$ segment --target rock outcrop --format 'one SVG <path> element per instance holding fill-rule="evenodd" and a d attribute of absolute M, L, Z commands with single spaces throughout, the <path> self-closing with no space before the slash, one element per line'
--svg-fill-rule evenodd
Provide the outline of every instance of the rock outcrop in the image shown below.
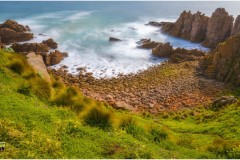
<path fill-rule="evenodd" d="M 169 60 L 170 62 L 174 63 L 178 63 L 186 61 L 193 61 L 198 60 L 204 57 L 205 56 L 205 52 L 195 49 L 189 50 L 182 48 L 175 48 L 177 49 L 173 50 L 172 55 Z"/>
<path fill-rule="evenodd" d="M 240 33 L 240 16 L 239 14 L 235 20 L 234 25 L 232 29 L 231 35 L 237 35 L 235 34 Z"/>
<path fill-rule="evenodd" d="M 50 39 L 43 41 L 42 42 L 42 43 L 47 45 L 48 47 L 52 49 L 56 49 L 58 45 L 57 44 L 51 37 Z"/>
<path fill-rule="evenodd" d="M 173 53 L 173 48 L 170 44 L 169 42 L 165 43 L 159 43 L 156 47 L 152 49 L 152 54 L 156 56 L 163 57 L 170 57 Z"/>
<path fill-rule="evenodd" d="M 125 110 L 132 111 L 136 110 L 134 107 L 122 101 L 115 101 L 117 102 L 113 102 L 112 105 L 115 109 L 120 109 Z"/>
<path fill-rule="evenodd" d="M 201 61 L 200 60 L 199 71 L 200 71 L 206 76 L 210 78 L 214 78 L 220 81 L 231 83 L 235 85 L 240 86 L 240 34 L 235 35 L 229 38 L 224 42 L 219 44 L 215 50 Z"/>
<path fill-rule="evenodd" d="M 148 49 L 152 49 L 156 47 L 158 44 L 159 46 L 159 42 L 152 41 L 149 39 L 145 39 L 147 40 L 140 40 L 140 42 L 139 42 L 141 46 L 139 47 L 141 48 Z"/>
<path fill-rule="evenodd" d="M 196 49 L 188 50 L 183 48 L 179 48 L 173 49 L 169 42 L 165 43 L 158 42 L 152 41 L 149 39 L 143 39 L 138 42 L 141 46 L 139 47 L 147 49 L 152 49 L 152 54 L 155 56 L 163 58 L 169 58 L 169 61 L 173 63 L 178 63 L 186 61 L 192 61 L 201 59 L 204 55 L 205 57 L 205 52 Z"/>
<path fill-rule="evenodd" d="M 65 56 L 66 55 L 57 50 L 53 51 L 55 52 L 50 52 L 50 54 L 47 54 L 43 55 L 43 58 L 46 65 L 49 66 L 57 64 L 61 62 Z"/>
<path fill-rule="evenodd" d="M 109 40 L 111 42 L 115 42 L 120 41 L 122 40 L 114 37 L 110 37 Z"/>
<path fill-rule="evenodd" d="M 235 22 L 235 24 L 233 27 L 233 23 L 234 19 L 233 16 L 229 15 L 227 11 L 223 8 L 217 8 L 213 13 L 211 17 L 208 17 L 203 14 L 199 12 L 193 14 L 189 11 L 190 12 L 183 11 L 180 16 L 175 23 L 171 23 L 173 22 L 160 22 L 162 23 L 154 22 L 149 22 L 149 25 L 158 26 L 156 27 L 161 27 L 162 32 L 166 33 L 172 36 L 181 38 L 194 42 L 202 43 L 203 46 L 211 48 L 215 48 L 220 42 L 222 42 L 230 36 L 233 35 L 237 34 L 240 30 L 240 16 L 238 16 Z"/>
<path fill-rule="evenodd" d="M 237 102 L 237 98 L 236 98 L 233 96 L 222 96 L 217 98 L 213 101 L 212 105 L 211 109 L 212 107 L 212 109 L 217 111 L 218 110 L 222 109 L 224 106 L 232 104 Z"/>
<path fill-rule="evenodd" d="M 206 36 L 203 42 L 201 43 L 205 46 L 211 48 L 215 48 L 219 43 L 224 41 L 224 40 L 230 36 L 232 27 L 233 25 L 234 18 L 227 13 L 224 8 L 218 8 L 212 15 L 208 23 Z"/>
<path fill-rule="evenodd" d="M 49 47 L 45 44 L 41 43 L 25 43 L 21 44 L 17 43 L 15 43 L 10 47 L 13 48 L 14 51 L 18 53 L 28 54 L 29 52 L 33 52 L 37 54 L 45 54 L 49 51 Z"/>
<path fill-rule="evenodd" d="M 25 43 L 21 44 L 15 43 L 11 46 L 15 52 L 20 53 L 27 55 L 28 53 L 33 52 L 42 56 L 45 64 L 48 66 L 54 65 L 60 63 L 63 59 L 63 58 L 68 56 L 68 53 L 64 52 L 59 52 L 61 51 L 56 50 L 53 52 L 47 53 L 49 52 L 49 48 L 46 44 L 40 43 Z"/>
<path fill-rule="evenodd" d="M 5 48 L 5 45 L 2 43 L 1 38 L 0 36 L 0 49 L 3 48 Z"/>
<path fill-rule="evenodd" d="M 27 26 L 25 26 L 21 25 L 16 22 L 12 20 L 8 20 L 2 24 L 0 24 L 0 35 L 2 42 L 3 43 L 8 44 L 16 42 L 21 42 L 31 40 L 33 38 L 33 34 L 28 32 L 30 31 L 30 28 Z"/>
<path fill-rule="evenodd" d="M 209 20 L 209 18 L 200 12 L 193 14 L 189 11 L 190 12 L 183 11 L 177 21 L 175 23 L 167 22 L 163 22 L 159 24 L 151 22 L 151 24 L 154 24 L 154 26 L 161 26 L 163 32 L 173 36 L 175 37 L 179 37 L 184 39 L 189 40 L 193 42 L 200 42 L 205 38 L 207 29 L 207 25 Z"/>
<path fill-rule="evenodd" d="M 32 66 L 37 73 L 42 76 L 42 79 L 43 77 L 46 81 L 51 82 L 51 80 L 47 70 L 46 65 L 45 65 L 41 56 L 42 55 L 37 55 L 33 52 L 29 52 L 31 53 L 27 54 L 27 59 L 28 63 Z"/>

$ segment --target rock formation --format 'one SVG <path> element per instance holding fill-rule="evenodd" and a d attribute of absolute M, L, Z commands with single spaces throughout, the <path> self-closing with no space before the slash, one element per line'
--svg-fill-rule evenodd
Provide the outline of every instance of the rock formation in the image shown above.
<path fill-rule="evenodd" d="M 53 52 L 47 53 L 49 52 L 49 48 L 46 44 L 40 43 L 25 43 L 21 44 L 15 43 L 11 46 L 13 48 L 15 52 L 20 53 L 27 55 L 28 53 L 33 52 L 42 56 L 45 64 L 48 66 L 53 65 L 60 63 L 63 59 L 63 58 L 68 56 L 68 53 L 64 52 L 59 52 L 61 51 L 56 50 Z"/>
<path fill-rule="evenodd" d="M 17 23 L 17 22 L 10 20 L 8 20 L 2 24 L 0 24 L 0 35 L 2 42 L 3 43 L 8 44 L 16 42 L 21 42 L 31 40 L 33 38 L 33 34 L 28 32 L 30 31 L 30 28 L 28 26 L 24 26 Z"/>
<path fill-rule="evenodd" d="M 149 39 L 145 39 L 147 40 L 140 40 L 140 42 L 139 42 L 141 46 L 139 47 L 146 49 L 152 49 L 156 47 L 159 43 L 159 42 L 152 41 Z"/>
<path fill-rule="evenodd" d="M 56 49 L 57 48 L 57 44 L 51 37 L 50 39 L 43 41 L 42 42 L 42 43 L 47 45 L 48 47 L 52 49 Z"/>
<path fill-rule="evenodd" d="M 201 59 L 204 55 L 205 57 L 205 52 L 196 49 L 188 50 L 183 48 L 179 48 L 173 49 L 169 42 L 165 43 L 158 42 L 152 41 L 149 39 L 141 39 L 138 43 L 139 43 L 141 48 L 150 49 L 152 49 L 152 54 L 155 56 L 163 58 L 169 58 L 169 61 L 173 63 L 179 63 L 185 61 L 192 61 Z"/>
<path fill-rule="evenodd" d="M 15 52 L 20 53 L 26 54 L 30 52 L 33 52 L 37 54 L 45 54 L 49 51 L 49 47 L 45 44 L 41 43 L 25 43 L 21 44 L 15 43 L 11 46 Z"/>
<path fill-rule="evenodd" d="M 234 18 L 227 13 L 224 8 L 217 8 L 210 18 L 199 12 L 193 14 L 189 11 L 190 12 L 183 11 L 180 16 L 175 23 L 171 23 L 173 22 L 160 22 L 162 23 L 154 22 L 149 22 L 149 25 L 158 26 L 156 27 L 161 27 L 162 32 L 166 33 L 172 36 L 181 38 L 194 42 L 201 42 L 203 46 L 211 48 L 215 48 L 219 43 L 224 41 L 226 39 L 231 35 L 234 35 L 240 32 L 240 16 L 237 17 L 234 27 L 233 28 L 233 24 Z"/>
<path fill-rule="evenodd" d="M 43 61 L 42 57 L 39 55 L 37 55 L 33 52 L 29 52 L 31 53 L 27 54 L 27 60 L 29 64 L 33 67 L 35 71 L 41 75 L 46 81 L 51 82 L 51 80 L 47 70 L 46 66 Z"/>
<path fill-rule="evenodd" d="M 237 35 L 235 34 L 240 33 L 240 16 L 239 14 L 235 20 L 234 26 L 233 26 L 231 35 Z"/>
<path fill-rule="evenodd" d="M 55 50 L 54 52 L 50 52 L 50 54 L 47 54 L 43 55 L 43 58 L 46 65 L 49 66 L 54 65 L 59 63 L 63 60 L 64 56 L 65 55 L 60 52 L 61 51 Z"/>
<path fill-rule="evenodd" d="M 229 38 L 224 42 L 219 44 L 215 50 L 210 54 L 203 59 L 200 63 L 199 71 L 200 71 L 206 76 L 210 78 L 215 78 L 220 81 L 227 82 L 240 86 L 240 34 L 235 35 Z"/>
<path fill-rule="evenodd" d="M 206 36 L 202 44 L 207 47 L 211 48 L 215 48 L 219 43 L 224 41 L 224 40 L 230 36 L 232 27 L 233 25 L 234 18 L 227 13 L 224 8 L 218 8 L 212 15 L 210 19 L 208 24 Z"/>
<path fill-rule="evenodd" d="M 165 43 L 159 43 L 156 47 L 152 49 L 152 54 L 156 56 L 163 57 L 169 57 L 171 56 L 173 52 L 171 51 L 173 51 L 173 47 L 171 46 L 169 42 Z"/>
<path fill-rule="evenodd" d="M 207 26 L 209 18 L 203 14 L 202 14 L 199 12 L 193 14 L 189 11 L 190 12 L 183 11 L 177 21 L 174 23 L 168 22 L 164 22 L 160 23 L 161 28 L 162 26 L 162 31 L 170 35 L 192 41 L 193 42 L 200 42 L 205 38 L 206 34 Z M 156 26 L 160 26 L 157 24 L 152 22 L 150 23 L 155 25 Z"/>
<path fill-rule="evenodd" d="M 195 49 L 189 50 L 182 48 L 175 48 L 177 49 L 173 50 L 172 55 L 169 60 L 170 62 L 174 63 L 178 63 L 186 61 L 193 61 L 198 60 L 205 56 L 205 52 Z"/>
<path fill-rule="evenodd" d="M 5 45 L 2 43 L 1 38 L 0 36 L 0 49 L 3 48 L 5 48 Z"/>
<path fill-rule="evenodd" d="M 122 41 L 119 39 L 114 37 L 110 37 L 109 40 L 110 41 L 114 42 L 115 41 Z"/>
<path fill-rule="evenodd" d="M 195 42 L 200 42 L 205 38 L 207 30 L 208 20 L 209 22 L 209 17 L 205 16 L 206 15 L 199 13 L 201 12 L 197 12 L 197 13 L 193 15 L 192 29 L 191 30 L 190 37 L 190 41 Z"/>

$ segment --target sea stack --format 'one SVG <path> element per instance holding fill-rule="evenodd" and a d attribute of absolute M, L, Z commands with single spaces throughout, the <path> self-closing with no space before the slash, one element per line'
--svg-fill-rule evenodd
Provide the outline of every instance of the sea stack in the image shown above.
<path fill-rule="evenodd" d="M 201 43 L 205 46 L 210 48 L 214 48 L 221 42 L 222 42 L 230 36 L 233 23 L 234 19 L 233 16 L 230 16 L 227 11 L 223 8 L 217 8 L 215 12 L 213 12 L 213 13 L 209 20 L 207 30 L 206 36 L 203 42 Z"/>

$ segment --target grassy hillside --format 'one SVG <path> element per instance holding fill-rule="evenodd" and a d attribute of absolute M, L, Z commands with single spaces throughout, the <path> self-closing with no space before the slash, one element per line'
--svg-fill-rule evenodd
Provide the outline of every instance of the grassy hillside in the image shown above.
<path fill-rule="evenodd" d="M 122 111 L 116 111 L 106 104 L 91 99 L 83 96 L 77 88 L 64 86 L 60 80 L 54 81 L 52 85 L 44 81 L 39 74 L 34 72 L 31 67 L 27 64 L 25 58 L 14 53 L 0 52 L 0 142 L 6 142 L 6 148 L 4 152 L 0 152 L 0 158 L 240 158 L 240 104 L 236 103 L 225 107 L 217 111 L 203 108 L 197 108 L 193 110 L 187 109 L 175 112 L 167 112 L 163 113 L 158 116 L 153 116 L 147 113 L 139 115 L 131 115 L 130 113 Z"/>

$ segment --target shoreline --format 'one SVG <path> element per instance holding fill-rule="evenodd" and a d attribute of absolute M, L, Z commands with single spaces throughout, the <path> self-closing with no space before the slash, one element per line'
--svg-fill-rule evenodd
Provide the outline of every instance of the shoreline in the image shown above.
<path fill-rule="evenodd" d="M 205 78 L 199 75 L 196 71 L 198 61 L 194 61 L 190 62 L 184 62 L 175 64 L 167 62 L 161 65 L 155 66 L 137 74 L 122 76 L 118 78 L 102 79 L 96 79 L 90 75 L 77 77 L 67 73 L 62 70 L 52 70 L 50 71 L 54 77 L 61 77 L 64 83 L 74 85 L 80 88 L 84 95 L 107 103 L 111 105 L 115 108 L 125 109 L 134 112 L 142 112 L 147 111 L 153 114 L 156 114 L 163 111 L 183 109 L 184 108 L 192 108 L 200 105 L 207 106 L 213 101 L 215 97 L 225 91 L 230 89 L 230 86 L 215 80 Z"/>

